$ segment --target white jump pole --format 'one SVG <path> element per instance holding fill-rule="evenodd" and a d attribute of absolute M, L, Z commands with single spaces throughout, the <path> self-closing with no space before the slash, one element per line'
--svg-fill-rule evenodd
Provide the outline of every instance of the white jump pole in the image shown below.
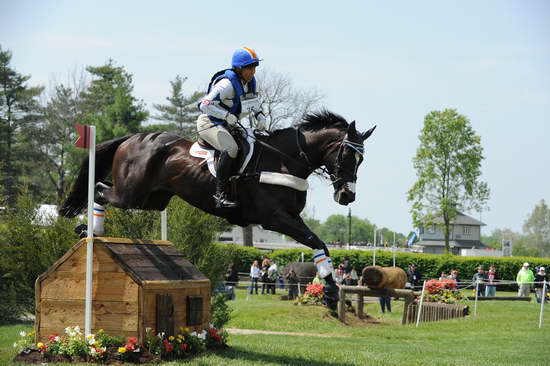
<path fill-rule="evenodd" d="M 376 253 L 377 235 L 377 231 L 375 228 L 374 233 L 374 239 L 373 256 L 373 266 L 377 265 L 376 264 Z"/>
<path fill-rule="evenodd" d="M 539 319 L 539 328 L 542 328 L 543 318 L 544 305 L 546 297 L 546 292 L 547 284 L 546 279 L 543 284 L 543 289 L 541 299 L 541 305 Z"/>
<path fill-rule="evenodd" d="M 416 327 L 420 326 L 419 325 L 421 314 L 423 302 L 423 300 L 425 292 L 425 288 L 426 280 L 424 280 L 422 289 L 420 301 L 417 314 Z"/>
<path fill-rule="evenodd" d="M 86 243 L 87 241 L 86 270 L 86 282 L 85 305 L 85 335 L 91 334 L 92 320 L 92 311 L 93 269 L 93 244 L 94 222 L 93 218 L 95 183 L 95 172 L 96 128 L 95 126 L 89 126 L 90 130 L 89 150 L 88 191 L 88 214 L 87 218 L 88 222 Z"/>
<path fill-rule="evenodd" d="M 480 280 L 476 280 L 475 295 L 474 313 L 474 316 L 477 316 L 478 297 L 479 281 Z"/>
<path fill-rule="evenodd" d="M 164 209 L 166 210 L 161 211 L 161 240 L 167 240 L 167 209 Z"/>

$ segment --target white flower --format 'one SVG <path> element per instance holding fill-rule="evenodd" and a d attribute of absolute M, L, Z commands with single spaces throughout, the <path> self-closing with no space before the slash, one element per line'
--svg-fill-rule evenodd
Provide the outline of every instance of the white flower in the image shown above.
<path fill-rule="evenodd" d="M 97 352 L 95 348 L 96 347 L 90 347 L 90 353 L 92 356 L 96 354 Z"/>
<path fill-rule="evenodd" d="M 152 328 L 148 327 L 146 329 L 146 333 L 147 333 L 151 332 Z"/>
<path fill-rule="evenodd" d="M 140 352 L 140 351 L 139 347 L 136 347 L 133 352 Z"/>
<path fill-rule="evenodd" d="M 214 326 L 211 322 L 209 325 L 210 328 L 214 328 Z"/>
<path fill-rule="evenodd" d="M 27 335 L 26 332 L 22 331 L 18 334 L 22 337 L 25 337 Z"/>
<path fill-rule="evenodd" d="M 88 344 L 92 345 L 96 343 L 96 341 L 93 335 L 89 335 L 88 337 L 87 335 L 87 340 L 86 340 Z"/>
<path fill-rule="evenodd" d="M 55 342 L 59 342 L 60 341 L 60 337 L 58 336 L 57 335 L 54 339 Z"/>
<path fill-rule="evenodd" d="M 198 338 L 202 339 L 200 340 L 205 340 L 207 332 L 204 329 L 198 336 Z"/>
<path fill-rule="evenodd" d="M 18 344 L 17 346 L 17 343 L 14 343 L 13 346 L 15 348 L 17 348 Z"/>
<path fill-rule="evenodd" d="M 81 335 L 81 330 L 79 326 L 77 325 L 78 326 L 74 327 L 74 331 L 79 335 Z"/>
<path fill-rule="evenodd" d="M 189 335 L 193 336 L 197 336 L 197 333 L 194 331 Z"/>
<path fill-rule="evenodd" d="M 166 332 L 160 332 L 160 334 L 159 332 L 157 336 L 161 339 L 164 339 L 165 333 Z"/>

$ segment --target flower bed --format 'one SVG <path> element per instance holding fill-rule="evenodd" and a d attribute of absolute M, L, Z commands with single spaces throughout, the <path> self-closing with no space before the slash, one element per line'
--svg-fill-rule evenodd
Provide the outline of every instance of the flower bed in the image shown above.
<path fill-rule="evenodd" d="M 437 280 L 433 279 L 426 282 L 426 290 L 425 301 L 430 302 L 450 304 L 454 304 L 463 299 L 465 297 L 458 291 L 456 281 L 448 279 L 441 280 Z"/>
<path fill-rule="evenodd" d="M 299 296 L 296 300 L 296 304 L 319 305 L 323 304 L 324 285 L 320 283 L 312 283 L 307 286 L 304 294 Z"/>
<path fill-rule="evenodd" d="M 125 340 L 121 338 L 109 336 L 102 329 L 96 334 L 91 334 L 84 337 L 79 326 L 65 328 L 65 334 L 61 336 L 56 334 L 49 335 L 47 342 L 34 343 L 34 331 L 29 333 L 20 332 L 21 338 L 12 345 L 19 351 L 15 359 L 17 361 L 34 363 L 53 362 L 86 362 L 111 364 L 128 362 L 135 363 L 142 363 L 157 362 L 161 360 L 167 360 L 184 359 L 196 355 L 209 349 L 227 348 L 227 332 L 211 327 L 200 332 L 191 332 L 187 329 L 181 328 L 179 333 L 174 336 L 166 337 L 164 333 L 155 334 L 150 328 L 146 329 L 146 335 L 143 345 L 139 345 L 136 337 L 130 337 Z"/>

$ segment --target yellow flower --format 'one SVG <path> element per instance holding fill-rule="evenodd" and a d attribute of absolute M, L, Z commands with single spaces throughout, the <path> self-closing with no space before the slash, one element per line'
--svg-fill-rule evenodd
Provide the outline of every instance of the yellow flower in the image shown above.
<path fill-rule="evenodd" d="M 172 341 L 176 338 L 173 336 L 169 336 L 168 340 L 169 338 L 169 341 Z"/>
<path fill-rule="evenodd" d="M 44 344 L 40 342 L 36 344 L 38 345 L 37 346 L 38 348 L 42 348 L 44 345 Z"/>
<path fill-rule="evenodd" d="M 104 331 L 105 330 L 101 329 L 97 332 L 100 333 L 104 333 Z"/>
<path fill-rule="evenodd" d="M 124 347 L 119 347 L 118 350 L 119 353 L 124 353 L 126 352 L 126 348 Z"/>
<path fill-rule="evenodd" d="M 31 330 L 31 332 L 26 335 L 28 336 L 33 336 L 35 333 L 34 329 L 32 332 Z"/>

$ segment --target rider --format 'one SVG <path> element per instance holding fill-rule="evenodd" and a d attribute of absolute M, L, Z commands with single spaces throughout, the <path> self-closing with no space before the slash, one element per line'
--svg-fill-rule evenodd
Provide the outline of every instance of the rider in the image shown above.
<path fill-rule="evenodd" d="M 225 189 L 232 170 L 233 161 L 237 157 L 238 147 L 232 135 L 228 132 L 227 127 L 236 125 L 240 119 L 252 112 L 260 125 L 265 123 L 265 117 L 261 111 L 257 96 L 255 72 L 260 60 L 254 50 L 243 46 L 234 52 L 232 58 L 232 68 L 217 72 L 212 78 L 206 95 L 199 104 L 199 108 L 203 113 L 197 118 L 197 127 L 200 137 L 221 152 L 216 173 L 217 179 L 215 199 L 217 207 L 236 207 L 237 203 L 230 199 Z"/>

